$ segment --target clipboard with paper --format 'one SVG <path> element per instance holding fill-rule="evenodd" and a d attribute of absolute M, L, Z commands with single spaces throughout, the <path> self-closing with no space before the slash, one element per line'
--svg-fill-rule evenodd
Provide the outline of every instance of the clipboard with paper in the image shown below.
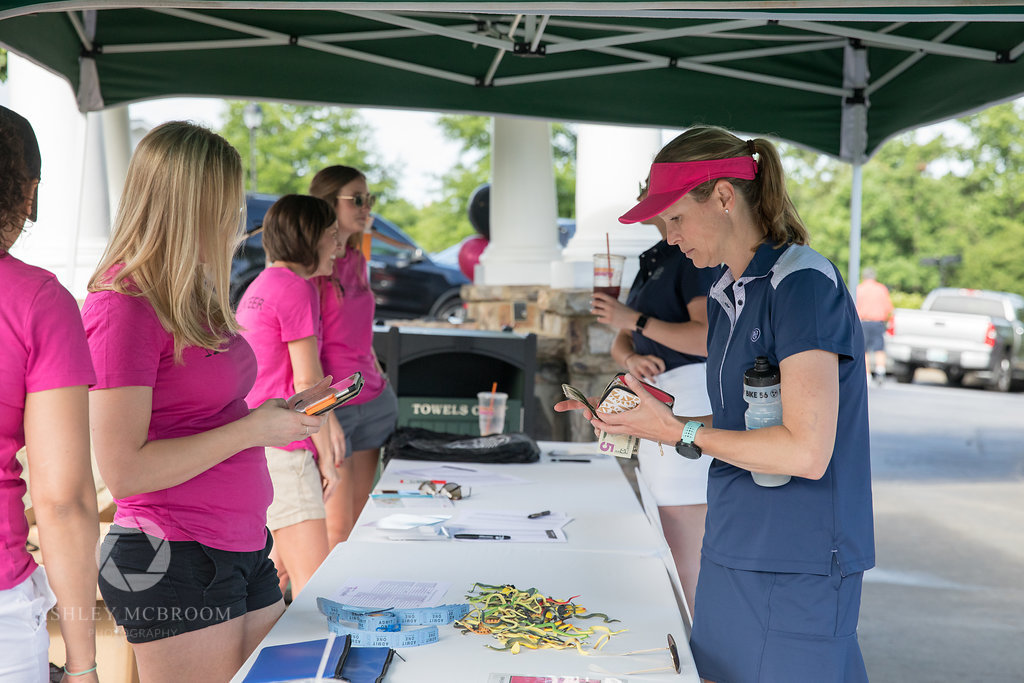
<path fill-rule="evenodd" d="M 600 422 L 598 411 L 605 413 L 618 413 L 633 409 L 639 405 L 640 399 L 624 380 L 625 373 L 618 373 L 612 379 L 602 393 L 596 409 L 588 400 L 584 393 L 567 383 L 562 385 L 565 397 L 582 402 Z M 598 439 L 600 452 L 628 459 L 636 456 L 639 450 L 640 438 L 626 434 L 610 434 L 601 429 Z M 671 408 L 674 403 L 674 397 L 660 388 L 641 382 L 645 390 Z"/>

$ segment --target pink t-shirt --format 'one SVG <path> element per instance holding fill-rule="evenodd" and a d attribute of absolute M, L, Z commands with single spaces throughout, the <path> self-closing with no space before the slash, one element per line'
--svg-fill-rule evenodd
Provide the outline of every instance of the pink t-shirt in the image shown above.
<path fill-rule="evenodd" d="M 237 319 L 243 329 L 242 333 L 255 351 L 258 365 L 257 380 L 246 398 L 249 407 L 254 408 L 271 398 L 286 398 L 295 393 L 293 369 L 287 343 L 313 336 L 320 337 L 320 312 L 317 292 L 309 281 L 284 267 L 268 267 L 257 276 L 249 286 L 238 304 Z M 283 450 L 313 449 L 311 438 L 290 443 Z"/>
<path fill-rule="evenodd" d="M 17 451 L 25 445 L 24 414 L 26 394 L 59 388 L 92 384 L 95 379 L 78 307 L 70 293 L 61 286 L 54 275 L 7 254 L 0 256 L 0 286 L 6 294 L 0 297 L 0 438 L 0 590 L 10 589 L 25 580 L 37 567 L 25 547 L 28 531 L 23 501 L 26 485 L 21 476 L 22 469 L 15 456 Z"/>
<path fill-rule="evenodd" d="M 213 429 L 245 417 L 249 412 L 244 399 L 256 378 L 256 359 L 248 343 L 240 335 L 231 336 L 220 352 L 193 346 L 184 348 L 182 365 L 174 361 L 174 337 L 163 327 L 147 298 L 103 290 L 88 294 L 82 313 L 98 381 L 93 390 L 133 386 L 152 387 L 152 410 L 147 438 L 151 441 L 188 436 Z M 172 541 L 191 540 L 222 550 L 248 552 L 263 549 L 266 541 L 266 511 L 274 495 L 262 446 L 244 449 L 191 479 L 170 488 L 118 499 L 114 522 Z"/>
<path fill-rule="evenodd" d="M 372 351 L 375 300 L 367 280 L 367 264 L 360 250 L 348 248 L 344 257 L 335 260 L 334 276 L 313 278 L 320 292 L 320 302 L 323 325 L 323 341 L 321 359 L 325 374 L 331 374 L 337 382 L 357 371 L 363 373 L 364 387 L 358 396 L 350 401 L 349 406 L 368 402 L 382 394 L 386 381 L 377 369 Z"/>

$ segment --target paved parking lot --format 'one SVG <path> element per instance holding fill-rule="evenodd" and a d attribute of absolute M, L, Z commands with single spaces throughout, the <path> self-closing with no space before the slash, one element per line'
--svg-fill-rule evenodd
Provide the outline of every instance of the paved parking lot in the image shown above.
<path fill-rule="evenodd" d="M 1024 682 L 1024 394 L 1001 394 L 977 389 L 944 387 L 942 374 L 919 371 L 915 385 L 887 384 L 870 392 L 877 567 L 866 573 L 859 634 L 871 681 L 878 683 L 987 681 L 993 683 Z"/>

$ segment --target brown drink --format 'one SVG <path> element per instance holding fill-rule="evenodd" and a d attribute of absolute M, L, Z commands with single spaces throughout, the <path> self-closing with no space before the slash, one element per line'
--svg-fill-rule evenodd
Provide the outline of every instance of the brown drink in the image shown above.
<path fill-rule="evenodd" d="M 603 253 L 593 254 L 593 291 L 607 294 L 617 300 L 621 290 L 621 283 L 624 267 L 625 257 L 621 255 Z"/>
<path fill-rule="evenodd" d="M 613 298 L 617 299 L 620 295 L 621 290 L 621 286 L 594 286 L 592 290 L 596 293 L 603 293 L 608 295 Z"/>

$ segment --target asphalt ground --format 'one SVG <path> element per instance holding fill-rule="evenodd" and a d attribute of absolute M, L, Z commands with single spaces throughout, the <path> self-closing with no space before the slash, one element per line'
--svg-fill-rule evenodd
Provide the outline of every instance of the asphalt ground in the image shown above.
<path fill-rule="evenodd" d="M 865 574 L 859 636 L 870 678 L 875 683 L 1024 682 L 1024 394 L 1001 394 L 976 388 L 944 387 L 944 377 L 938 371 L 919 371 L 913 385 L 890 383 L 870 390 L 870 411 L 877 566 Z"/>

